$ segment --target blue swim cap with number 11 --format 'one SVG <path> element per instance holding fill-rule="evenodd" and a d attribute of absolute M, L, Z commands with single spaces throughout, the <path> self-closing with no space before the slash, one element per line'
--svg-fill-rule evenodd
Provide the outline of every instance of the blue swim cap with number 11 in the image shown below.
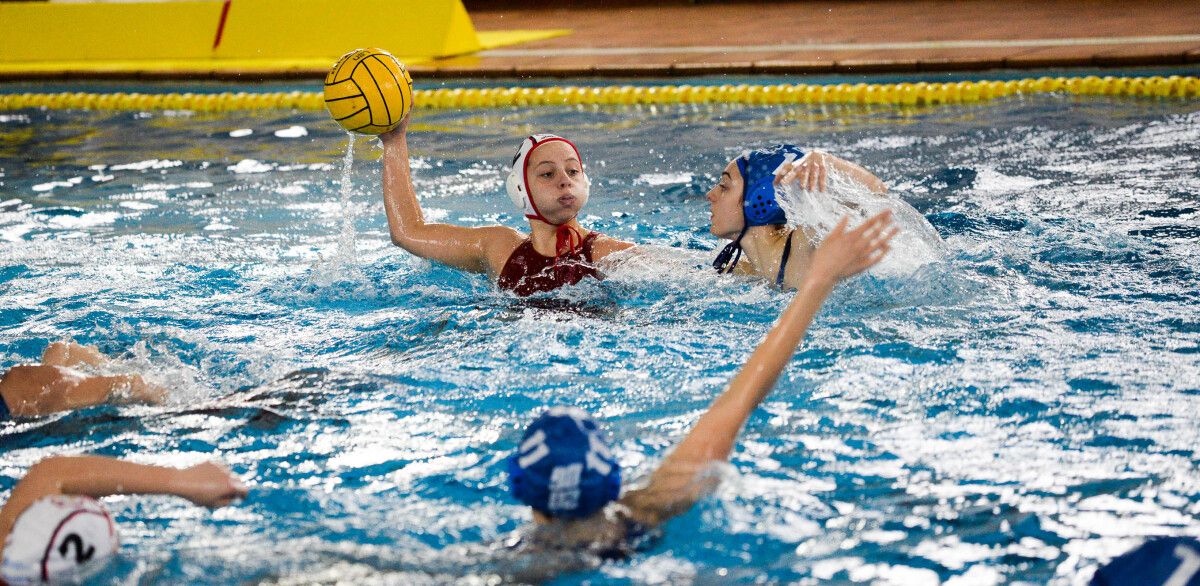
<path fill-rule="evenodd" d="M 510 492 L 516 499 L 542 513 L 554 517 L 581 518 L 591 515 L 619 497 L 621 481 L 620 469 L 594 420 L 582 410 L 565 407 L 555 407 L 544 412 L 528 426 L 523 435 L 518 451 L 507 459 Z"/>

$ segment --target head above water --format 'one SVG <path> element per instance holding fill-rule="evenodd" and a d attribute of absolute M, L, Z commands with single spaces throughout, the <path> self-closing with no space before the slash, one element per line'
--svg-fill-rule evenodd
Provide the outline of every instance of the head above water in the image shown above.
<path fill-rule="evenodd" d="M 511 169 L 506 181 L 506 190 L 515 206 L 522 211 L 526 218 L 539 220 L 555 226 L 562 225 L 574 219 L 590 196 L 590 181 L 587 177 L 578 150 L 571 141 L 553 134 L 537 134 L 525 138 L 513 159 Z"/>
<path fill-rule="evenodd" d="M 507 460 L 510 491 L 516 499 L 549 517 L 574 519 L 590 516 L 619 497 L 621 481 L 620 469 L 594 420 L 582 410 L 566 407 L 553 407 L 544 412 L 525 429 L 518 451 Z"/>
<path fill-rule="evenodd" d="M 729 163 L 724 171 L 718 184 L 706 195 L 712 207 L 711 232 L 716 236 L 733 240 L 720 254 L 713 265 L 719 270 L 731 270 L 740 256 L 740 241 L 749 227 L 787 224 L 787 216 L 778 203 L 775 183 L 776 175 L 784 165 L 800 159 L 806 154 L 796 146 L 789 144 L 782 144 L 746 152 Z"/>

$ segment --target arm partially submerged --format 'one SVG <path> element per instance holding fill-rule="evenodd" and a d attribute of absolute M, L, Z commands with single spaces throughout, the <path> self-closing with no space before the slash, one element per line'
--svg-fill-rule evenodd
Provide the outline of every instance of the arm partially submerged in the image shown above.
<path fill-rule="evenodd" d="M 19 417 L 33 417 L 106 403 L 160 403 L 165 399 L 166 389 L 145 381 L 139 374 L 124 374 L 108 376 L 89 375 L 64 367 L 42 364 L 13 366 L 0 381 L 0 399 L 4 400 L 13 415 Z"/>
<path fill-rule="evenodd" d="M 847 230 L 847 220 L 843 219 L 814 253 L 812 264 L 793 300 L 723 393 L 718 396 L 692 429 L 652 475 L 647 487 L 628 492 L 622 499 L 639 522 L 654 525 L 685 511 L 715 483 L 715 479 L 702 473 L 714 462 L 727 460 L 744 424 L 769 393 L 799 344 L 824 300 L 839 281 L 867 269 L 883 258 L 889 250 L 888 242 L 897 231 L 891 227 L 891 213 L 885 211 L 853 230 Z"/>

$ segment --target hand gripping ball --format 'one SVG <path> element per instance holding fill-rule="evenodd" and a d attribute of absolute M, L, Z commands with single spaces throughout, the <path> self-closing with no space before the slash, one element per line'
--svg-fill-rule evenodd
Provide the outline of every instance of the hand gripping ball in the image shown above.
<path fill-rule="evenodd" d="M 350 131 L 364 134 L 377 135 L 395 128 L 411 109 L 413 92 L 411 78 L 405 68 L 388 52 L 375 48 L 354 50 L 344 55 L 333 66 L 324 81 L 324 98 L 327 109 L 338 124 Z"/>

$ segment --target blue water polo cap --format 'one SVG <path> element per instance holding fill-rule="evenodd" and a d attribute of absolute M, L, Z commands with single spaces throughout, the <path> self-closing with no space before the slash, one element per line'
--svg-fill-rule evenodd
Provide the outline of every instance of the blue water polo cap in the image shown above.
<path fill-rule="evenodd" d="M 581 410 L 567 407 L 555 407 L 544 412 L 528 426 L 523 435 L 518 451 L 507 459 L 510 492 L 516 499 L 549 516 L 573 518 L 587 517 L 618 498 L 621 484 L 620 469 L 595 422 L 590 415 Z"/>
<path fill-rule="evenodd" d="M 782 165 L 804 157 L 804 152 L 794 145 L 782 144 L 775 146 L 746 152 L 735 160 L 743 181 L 743 202 L 744 226 L 738 237 L 725 246 L 712 263 L 719 273 L 729 273 L 735 269 L 742 255 L 741 240 L 750 226 L 757 226 L 786 224 L 787 219 L 784 211 L 777 202 L 774 182 L 776 175 Z"/>
<path fill-rule="evenodd" d="M 802 158 L 805 153 L 794 145 L 788 144 L 782 144 L 747 152 L 737 158 L 736 163 L 743 180 L 744 189 L 743 210 L 747 226 L 755 226 L 785 224 L 787 219 L 783 210 L 776 201 L 775 174 L 782 165 Z"/>
<path fill-rule="evenodd" d="M 1090 584 L 1094 586 L 1162 586 L 1169 584 L 1180 586 L 1200 586 L 1200 542 L 1193 538 L 1181 537 L 1170 537 L 1150 540 L 1139 547 L 1114 559 L 1095 573 Z"/>

